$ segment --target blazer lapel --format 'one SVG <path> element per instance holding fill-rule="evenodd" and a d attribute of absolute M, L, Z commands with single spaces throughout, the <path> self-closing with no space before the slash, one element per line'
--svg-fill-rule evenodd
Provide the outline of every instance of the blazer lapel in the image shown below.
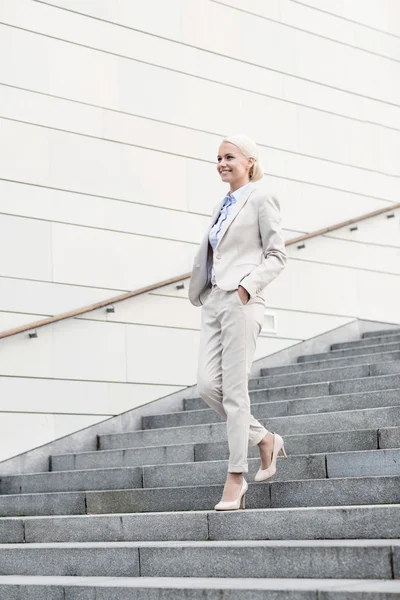
<path fill-rule="evenodd" d="M 236 217 L 247 201 L 251 194 L 255 190 L 254 185 L 250 184 L 247 189 L 243 192 L 236 203 L 232 206 L 229 218 L 223 225 L 221 230 L 219 239 L 216 247 L 218 247 L 226 233 Z"/>

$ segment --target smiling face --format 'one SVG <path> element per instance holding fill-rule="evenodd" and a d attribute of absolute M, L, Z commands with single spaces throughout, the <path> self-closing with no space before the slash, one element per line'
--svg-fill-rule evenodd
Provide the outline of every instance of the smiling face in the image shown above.
<path fill-rule="evenodd" d="M 249 171 L 254 162 L 254 158 L 246 158 L 238 147 L 231 143 L 223 142 L 220 146 L 217 159 L 217 169 L 221 177 L 222 181 L 229 183 L 231 193 L 249 182 Z"/>

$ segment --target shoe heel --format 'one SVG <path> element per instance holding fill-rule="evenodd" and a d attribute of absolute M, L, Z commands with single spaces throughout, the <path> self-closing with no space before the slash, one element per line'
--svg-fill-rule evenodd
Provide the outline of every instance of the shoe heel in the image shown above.
<path fill-rule="evenodd" d="M 284 457 L 287 459 L 288 457 L 285 450 L 284 446 L 282 446 L 281 450 Z"/>
<path fill-rule="evenodd" d="M 245 498 L 246 494 L 245 493 L 242 497 L 241 502 L 241 507 L 243 511 L 245 508 Z"/>

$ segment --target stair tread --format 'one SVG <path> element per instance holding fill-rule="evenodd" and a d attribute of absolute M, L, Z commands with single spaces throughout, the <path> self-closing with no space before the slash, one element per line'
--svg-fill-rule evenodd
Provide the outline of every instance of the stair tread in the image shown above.
<path fill-rule="evenodd" d="M 286 579 L 280 578 L 235 578 L 167 577 L 110 577 L 48 576 L 14 576 L 0 576 L 0 585 L 30 585 L 53 586 L 121 588 L 156 588 L 164 590 L 171 589 L 194 590 L 208 589 L 245 590 L 249 589 L 270 591 L 277 590 L 305 590 L 326 591 L 337 590 L 343 592 L 347 591 L 352 592 L 400 592 L 400 580 L 352 579 L 330 579 L 290 578 Z"/>

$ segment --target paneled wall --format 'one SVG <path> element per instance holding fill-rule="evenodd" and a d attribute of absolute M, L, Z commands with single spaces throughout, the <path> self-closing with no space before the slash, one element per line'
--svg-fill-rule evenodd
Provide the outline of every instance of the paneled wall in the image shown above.
<path fill-rule="evenodd" d="M 215 159 L 221 135 L 244 131 L 259 143 L 266 171 L 262 186 L 280 198 L 286 240 L 400 201 L 400 12 L 397 0 L 332 0 L 328 5 L 322 0 L 220 0 L 0 0 L 0 73 L 0 331 L 75 308 L 190 271 L 193 258 L 212 209 L 226 191 L 215 170 Z M 24 334 L 0 342 L 0 459 L 195 383 L 200 312 L 187 301 L 187 281 L 183 290 L 174 285 L 114 306 L 115 314 L 102 310 L 40 329 L 35 340 Z M 269 287 L 265 331 L 259 339 L 257 358 L 360 317 L 399 323 L 400 261 L 399 210 L 391 220 L 384 215 L 361 223 L 357 231 L 342 230 L 308 241 L 305 249 L 290 246 L 288 267 Z"/>

